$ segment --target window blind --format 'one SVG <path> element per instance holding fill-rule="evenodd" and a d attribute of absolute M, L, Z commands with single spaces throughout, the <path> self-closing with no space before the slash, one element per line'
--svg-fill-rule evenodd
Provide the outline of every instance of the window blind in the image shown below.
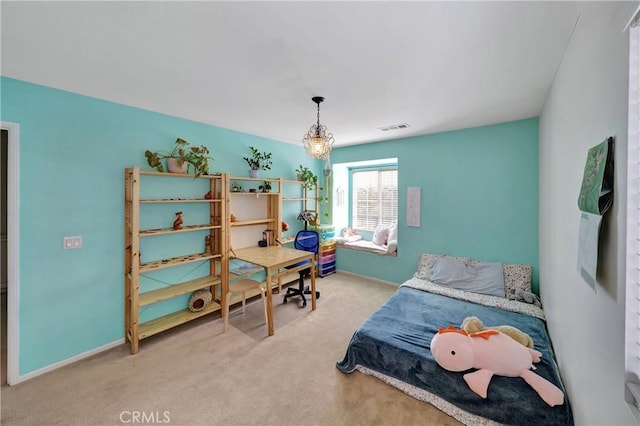
<path fill-rule="evenodd" d="M 397 169 L 393 168 L 383 169 L 352 170 L 352 227 L 359 230 L 374 231 L 378 225 L 386 226 L 397 221 Z"/>

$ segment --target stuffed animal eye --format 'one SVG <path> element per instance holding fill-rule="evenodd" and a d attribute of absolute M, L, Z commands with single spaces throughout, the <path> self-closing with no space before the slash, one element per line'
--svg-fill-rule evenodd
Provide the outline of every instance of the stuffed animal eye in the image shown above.
<path fill-rule="evenodd" d="M 453 350 L 450 352 L 452 353 L 450 354 L 455 356 L 455 354 L 456 354 L 454 350 Z"/>

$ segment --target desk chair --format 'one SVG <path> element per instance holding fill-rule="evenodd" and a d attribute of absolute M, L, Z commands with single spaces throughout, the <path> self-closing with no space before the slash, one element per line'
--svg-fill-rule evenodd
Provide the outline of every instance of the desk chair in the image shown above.
<path fill-rule="evenodd" d="M 250 279 L 242 279 L 230 285 L 226 300 L 224 323 L 224 329 L 223 333 L 227 333 L 229 314 L 229 309 L 232 294 L 242 293 L 242 313 L 245 314 L 246 300 L 246 292 L 251 290 L 258 289 L 260 290 L 261 297 L 263 304 L 265 320 L 265 324 L 268 324 L 267 309 L 267 303 L 265 295 L 266 290 L 260 282 Z"/>
<path fill-rule="evenodd" d="M 317 254 L 319 247 L 319 236 L 316 231 L 304 229 L 297 233 L 294 242 L 294 247 L 299 250 L 304 250 Z M 302 301 L 302 308 L 306 307 L 307 301 L 304 294 L 311 294 L 309 287 L 304 285 L 304 277 L 310 273 L 311 268 L 307 268 L 299 271 L 299 283 L 298 288 L 288 288 L 284 298 L 283 303 L 287 303 L 289 297 L 300 296 Z M 300 266 L 311 263 L 307 260 L 287 267 L 288 269 Z M 320 298 L 320 292 L 316 290 L 316 299 Z M 314 259 L 314 264 L 317 265 L 317 263 Z"/>

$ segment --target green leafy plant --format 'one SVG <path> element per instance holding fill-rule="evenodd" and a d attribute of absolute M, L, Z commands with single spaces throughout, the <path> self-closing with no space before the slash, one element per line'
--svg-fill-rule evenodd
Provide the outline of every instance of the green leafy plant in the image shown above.
<path fill-rule="evenodd" d="M 271 160 L 272 154 L 258 151 L 254 146 L 248 146 L 252 153 L 252 157 L 243 157 L 249 166 L 251 170 L 267 170 L 271 169 L 272 162 Z"/>
<path fill-rule="evenodd" d="M 238 183 L 235 181 L 234 180 L 231 184 L 231 191 L 234 192 L 244 192 L 244 190 L 242 186 Z"/>
<path fill-rule="evenodd" d="M 268 192 L 270 191 L 272 187 L 270 183 L 268 181 L 264 181 L 262 185 L 259 186 L 259 189 L 263 192 Z"/>
<path fill-rule="evenodd" d="M 323 187 L 318 188 L 320 189 L 321 193 L 318 199 L 318 201 L 320 205 L 323 212 L 322 216 L 326 218 L 326 219 L 330 219 L 330 202 L 331 200 L 328 194 L 328 191 L 325 192 Z"/>
<path fill-rule="evenodd" d="M 192 167 L 196 178 L 202 175 L 207 175 L 209 172 L 208 160 L 215 160 L 209 156 L 209 150 L 205 145 L 197 146 L 190 146 L 189 142 L 181 138 L 177 138 L 174 147 L 172 151 L 161 151 L 153 152 L 149 150 L 145 150 L 145 156 L 150 167 L 156 168 L 159 172 L 164 172 L 164 168 L 161 160 L 171 158 L 177 159 L 177 164 L 179 168 L 186 162 Z"/>
<path fill-rule="evenodd" d="M 308 168 L 302 165 L 300 165 L 295 171 L 297 175 L 298 180 L 304 182 L 303 185 L 306 189 L 313 189 L 318 183 L 318 177 Z"/>

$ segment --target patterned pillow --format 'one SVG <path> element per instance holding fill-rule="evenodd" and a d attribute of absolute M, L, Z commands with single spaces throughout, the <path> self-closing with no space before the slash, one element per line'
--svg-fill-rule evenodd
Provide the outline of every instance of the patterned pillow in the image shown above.
<path fill-rule="evenodd" d="M 445 255 L 439 254 L 423 253 L 420 257 L 419 264 L 417 270 L 414 274 L 414 278 L 429 280 L 431 275 L 431 271 L 434 264 L 437 259 L 446 257 L 454 259 L 464 263 L 467 265 L 471 262 L 471 259 L 467 257 L 456 257 Z"/>
<path fill-rule="evenodd" d="M 515 294 L 517 288 L 525 292 L 532 292 L 531 286 L 532 276 L 532 265 L 522 264 L 508 264 L 504 263 L 503 267 L 506 297 L 512 300 L 516 300 Z"/>

